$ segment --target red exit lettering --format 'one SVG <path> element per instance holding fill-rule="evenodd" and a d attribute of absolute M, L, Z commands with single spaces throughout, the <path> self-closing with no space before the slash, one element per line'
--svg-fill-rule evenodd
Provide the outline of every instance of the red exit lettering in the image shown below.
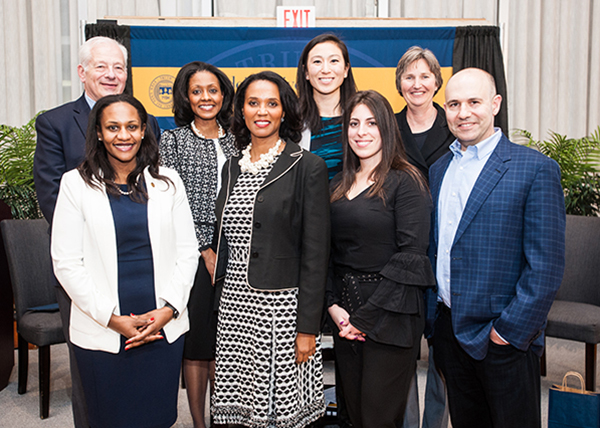
<path fill-rule="evenodd" d="M 287 9 L 283 11 L 284 17 L 284 27 L 291 27 L 295 28 L 308 27 L 309 25 L 309 19 L 310 9 L 297 9 L 291 10 Z"/>

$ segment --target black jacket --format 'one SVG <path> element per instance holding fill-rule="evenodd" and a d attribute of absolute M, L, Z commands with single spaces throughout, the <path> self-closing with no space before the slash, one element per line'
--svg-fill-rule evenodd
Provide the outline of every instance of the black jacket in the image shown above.
<path fill-rule="evenodd" d="M 330 236 L 330 216 L 327 168 L 325 162 L 317 156 L 300 148 L 297 144 L 288 142 L 256 195 L 253 212 L 253 226 L 247 280 L 248 287 L 261 290 L 274 291 L 298 288 L 297 332 L 318 334 L 323 306 L 329 256 Z M 216 203 L 217 229 L 217 278 L 224 275 L 226 267 L 227 248 L 221 224 L 223 210 L 240 173 L 239 156 L 233 156 L 224 166 L 222 177 L 222 188 Z"/>
<path fill-rule="evenodd" d="M 455 138 L 448 128 L 444 109 L 436 103 L 433 103 L 437 111 L 437 117 L 421 149 L 418 148 L 411 131 L 406 118 L 407 107 L 395 115 L 409 162 L 420 170 L 424 176 L 428 181 L 428 175 L 429 167 L 438 159 L 449 151 L 449 147 Z"/>
<path fill-rule="evenodd" d="M 41 114 L 36 121 L 37 142 L 34 159 L 33 174 L 38 201 L 42 212 L 47 221 L 51 224 L 58 193 L 61 178 L 64 173 L 76 167 L 85 159 L 85 142 L 89 115 L 91 111 L 84 94 L 80 98 L 72 102 L 67 103 Z M 156 136 L 158 142 L 160 138 L 160 130 L 157 120 L 152 115 L 148 115 L 148 126 Z"/>

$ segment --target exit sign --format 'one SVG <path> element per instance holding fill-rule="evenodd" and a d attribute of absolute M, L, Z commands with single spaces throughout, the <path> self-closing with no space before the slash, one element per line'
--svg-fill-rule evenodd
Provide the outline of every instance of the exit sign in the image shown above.
<path fill-rule="evenodd" d="M 294 7 L 288 6 L 277 6 L 277 27 L 298 28 L 302 28 L 315 27 L 315 6 Z"/>

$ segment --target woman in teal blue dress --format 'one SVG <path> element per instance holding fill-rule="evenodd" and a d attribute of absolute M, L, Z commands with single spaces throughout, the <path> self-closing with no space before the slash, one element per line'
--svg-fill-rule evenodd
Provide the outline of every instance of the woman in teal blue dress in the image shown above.
<path fill-rule="evenodd" d="M 348 50 L 344 42 L 332 34 L 322 34 L 309 41 L 302 51 L 297 70 L 296 82 L 301 112 L 304 123 L 304 129 L 302 133 L 301 147 L 321 157 L 327 164 L 329 181 L 342 170 L 343 160 L 342 137 L 342 122 L 343 106 L 356 92 L 356 86 L 353 75 Z M 338 407 L 338 419 L 342 427 L 349 426 L 344 401 L 342 383 L 336 366 L 336 391 Z M 327 319 L 328 329 L 337 333 L 338 328 L 328 315 Z"/>
<path fill-rule="evenodd" d="M 324 159 L 327 165 L 330 181 L 342 168 L 341 119 L 343 105 L 356 93 L 356 86 L 353 75 L 347 47 L 339 38 L 332 34 L 322 34 L 312 39 L 304 48 L 299 61 L 296 80 L 301 112 L 304 123 L 304 128 L 301 146 Z"/>

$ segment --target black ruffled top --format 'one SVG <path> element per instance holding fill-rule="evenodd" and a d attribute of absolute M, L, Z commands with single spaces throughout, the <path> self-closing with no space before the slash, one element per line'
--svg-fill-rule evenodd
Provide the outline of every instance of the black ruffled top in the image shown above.
<path fill-rule="evenodd" d="M 430 262 L 426 254 L 429 240 L 430 217 L 432 205 L 428 191 L 420 186 L 408 173 L 393 170 L 389 173 L 384 186 L 386 195 L 384 202 L 379 196 L 368 196 L 369 188 L 351 200 L 344 198 L 331 203 L 332 240 L 330 281 L 327 292 L 327 305 L 338 304 L 351 313 L 350 322 L 370 338 L 379 342 L 400 346 L 412 346 L 414 341 L 414 328 L 421 328 L 422 322 L 409 317 L 423 318 L 423 289 L 435 286 L 435 279 Z M 358 278 L 375 273 L 382 277 L 374 286 L 371 281 L 360 287 L 362 295 L 360 308 L 346 308 L 347 303 L 343 297 L 349 282 L 348 275 L 353 275 Z M 340 182 L 340 174 L 331 183 L 332 189 Z"/>

